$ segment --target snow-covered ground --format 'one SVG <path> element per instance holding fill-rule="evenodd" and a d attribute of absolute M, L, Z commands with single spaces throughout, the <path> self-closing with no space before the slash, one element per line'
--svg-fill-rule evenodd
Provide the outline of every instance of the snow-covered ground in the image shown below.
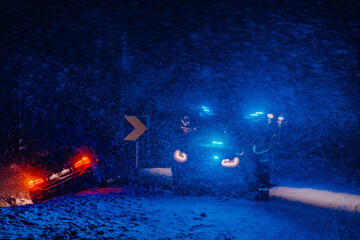
<path fill-rule="evenodd" d="M 257 202 L 240 199 L 221 197 L 199 196 L 180 196 L 164 190 L 158 191 L 125 187 L 111 187 L 94 190 L 90 190 L 74 195 L 69 195 L 38 204 L 4 208 L 0 208 L 0 239 L 148 239 L 291 239 L 360 239 L 360 215 L 356 213 L 351 213 L 314 207 L 298 203 L 294 203 L 273 199 L 269 202 Z"/>

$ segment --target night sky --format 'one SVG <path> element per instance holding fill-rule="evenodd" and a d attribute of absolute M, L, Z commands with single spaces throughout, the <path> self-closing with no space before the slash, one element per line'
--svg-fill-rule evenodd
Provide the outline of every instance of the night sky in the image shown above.
<path fill-rule="evenodd" d="M 104 171 L 110 176 L 124 169 L 132 168 L 134 144 L 122 140 L 132 129 L 124 119 L 125 115 L 150 116 L 149 132 L 140 138 L 140 167 L 169 167 L 168 149 L 171 143 L 168 137 L 182 114 L 202 104 L 211 105 L 220 116 L 241 126 L 241 118 L 249 111 L 261 109 L 285 113 L 286 124 L 274 150 L 274 177 L 279 181 L 303 184 L 346 186 L 350 189 L 360 186 L 360 131 L 359 124 L 360 66 L 360 4 L 356 1 L 289 1 L 285 0 L 251 1 L 63 1 L 17 1 L 0 2 L 1 27 L 0 54 L 1 66 L 0 121 L 0 152 L 3 165 L 14 163 L 29 167 L 40 165 L 50 168 L 60 164 L 61 159 L 57 157 L 65 148 L 86 144 L 94 147 L 109 170 Z M 51 157 L 41 158 L 43 152 L 49 152 Z M 26 145 L 25 151 L 19 149 Z M 244 130 L 238 132 L 245 135 Z"/>

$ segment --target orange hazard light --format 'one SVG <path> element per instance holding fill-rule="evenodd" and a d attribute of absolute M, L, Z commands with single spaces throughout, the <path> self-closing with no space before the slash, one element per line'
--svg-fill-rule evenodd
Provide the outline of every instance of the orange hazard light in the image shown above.
<path fill-rule="evenodd" d="M 91 162 L 89 158 L 85 156 L 83 157 L 82 157 L 80 161 L 77 161 L 74 165 L 74 167 L 75 169 L 84 168 L 84 169 L 89 167 L 91 166 Z"/>
<path fill-rule="evenodd" d="M 35 187 L 35 186 L 43 183 L 44 181 L 44 179 L 40 178 L 41 179 L 31 180 L 29 183 L 29 187 L 31 188 Z"/>

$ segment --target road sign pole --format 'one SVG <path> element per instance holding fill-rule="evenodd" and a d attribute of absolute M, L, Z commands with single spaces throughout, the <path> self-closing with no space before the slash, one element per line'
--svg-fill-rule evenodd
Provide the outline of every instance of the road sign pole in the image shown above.
<path fill-rule="evenodd" d="M 134 130 L 123 140 L 130 141 L 135 141 L 136 143 L 136 161 L 134 170 L 138 168 L 139 148 L 139 144 L 138 139 L 147 129 L 145 125 L 135 116 L 124 116 L 127 121 L 134 127 Z M 147 123 L 149 126 L 149 118 L 148 116 L 144 116 L 147 118 Z M 149 132 L 148 134 L 148 141 L 149 139 Z"/>
<path fill-rule="evenodd" d="M 137 169 L 138 165 L 138 159 L 139 145 L 138 141 L 136 141 L 136 160 L 135 169 Z"/>

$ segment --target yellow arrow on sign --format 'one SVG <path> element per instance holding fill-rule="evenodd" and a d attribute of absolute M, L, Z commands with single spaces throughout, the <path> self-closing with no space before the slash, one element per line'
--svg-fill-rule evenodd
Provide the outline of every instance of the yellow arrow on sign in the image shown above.
<path fill-rule="evenodd" d="M 137 117 L 133 116 L 125 116 L 126 119 L 135 129 L 123 140 L 134 141 L 144 133 L 147 129 L 146 127 Z"/>

